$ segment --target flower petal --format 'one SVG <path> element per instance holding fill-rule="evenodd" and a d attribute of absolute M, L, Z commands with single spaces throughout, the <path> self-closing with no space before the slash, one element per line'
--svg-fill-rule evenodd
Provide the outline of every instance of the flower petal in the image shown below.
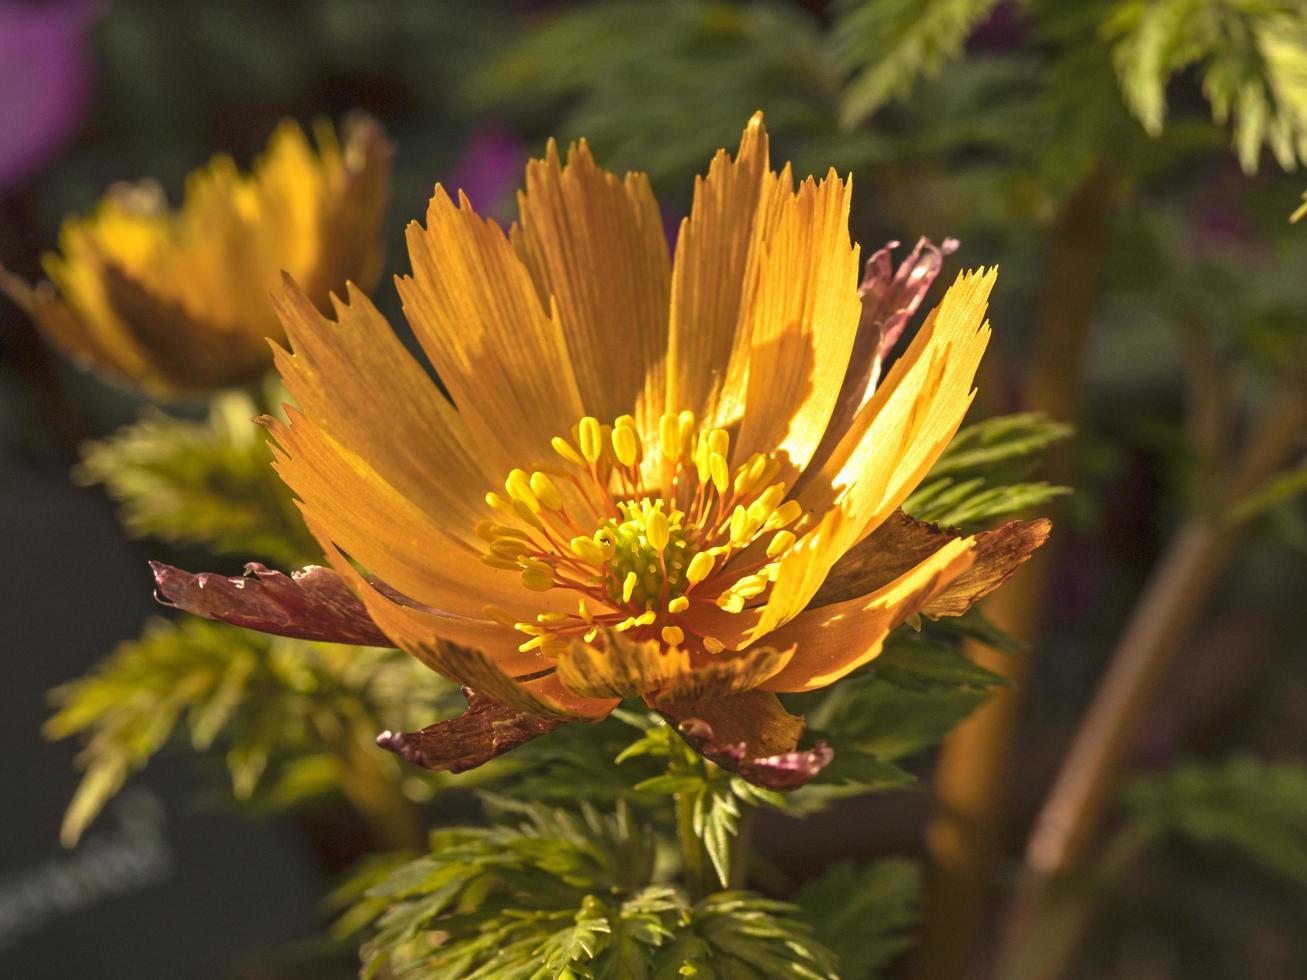
<path fill-rule="evenodd" d="M 796 744 L 804 729 L 804 718 L 787 713 L 775 695 L 760 691 L 750 691 L 735 696 L 661 705 L 660 711 L 690 745 L 711 761 L 742 776 L 746 781 L 765 788 L 782 791 L 794 790 L 813 779 L 833 759 L 833 750 L 823 742 L 799 752 Z"/>
<path fill-rule="evenodd" d="M 826 515 L 785 558 L 766 605 L 747 638 L 752 643 L 795 616 L 811 601 L 837 559 L 891 515 L 922 480 L 958 429 L 973 397 L 972 383 L 991 331 L 983 320 L 994 270 L 960 275 L 849 429 L 819 473 L 807 471 L 796 495 L 805 511 Z"/>
<path fill-rule="evenodd" d="M 487 467 L 498 475 L 552 457 L 550 438 L 567 433 L 585 412 L 556 308 L 546 313 L 530 275 L 496 222 L 478 216 L 464 196 L 456 206 L 439 186 L 429 205 L 426 228 L 411 222 L 407 234 L 413 274 L 397 281 L 408 320 L 465 422 Z"/>
<path fill-rule="evenodd" d="M 266 633 L 326 642 L 388 647 L 394 645 L 372 620 L 364 606 L 334 570 L 321 566 L 309 566 L 288 576 L 258 563 L 247 564 L 241 577 L 227 577 L 214 573 L 191 573 L 163 563 L 150 561 L 156 584 L 156 597 L 160 602 L 203 617 Z"/>
<path fill-rule="evenodd" d="M 456 538 L 469 540 L 476 522 L 485 517 L 484 492 L 496 482 L 474 453 L 471 437 L 457 412 L 368 298 L 352 285 L 347 289 L 347 302 L 335 301 L 335 321 L 323 316 L 305 294 L 288 277 L 275 304 L 292 352 L 274 347 L 276 367 L 300 411 L 334 441 L 367 461 L 388 484 Z"/>
<path fill-rule="evenodd" d="M 951 541 L 903 575 L 869 595 L 808 610 L 769 635 L 769 645 L 794 644 L 798 649 L 788 666 L 760 685 L 766 690 L 784 692 L 806 691 L 829 685 L 877 656 L 888 634 L 913 615 L 921 612 L 973 564 L 974 538 L 960 538 Z"/>
<path fill-rule="evenodd" d="M 524 600 L 528 597 L 512 573 L 485 565 L 477 548 L 449 531 L 382 477 L 363 456 L 341 445 L 294 409 L 288 409 L 289 425 L 271 418 L 265 422 L 274 437 L 274 467 L 300 500 L 302 512 L 324 548 L 336 544 L 372 574 L 419 603 L 463 616 L 482 617 L 484 607 L 506 597 Z"/>
<path fill-rule="evenodd" d="M 755 227 L 763 198 L 764 177 L 770 174 L 768 137 L 759 112 L 748 123 L 734 158 L 720 150 L 711 162 L 707 176 L 696 180 L 691 214 L 681 224 L 673 263 L 667 375 L 667 405 L 672 411 L 691 410 L 708 425 L 734 422 L 743 410 L 750 341 L 749 330 L 741 328 L 741 318 L 750 284 L 756 281 Z"/>
<path fill-rule="evenodd" d="M 752 689 L 785 666 L 794 654 L 793 648 L 786 650 L 758 647 L 736 656 L 695 655 L 682 648 L 667 648 L 657 640 L 631 641 L 612 631 L 605 634 L 605 646 L 601 648 L 576 640 L 558 658 L 558 676 L 563 685 L 577 694 L 593 698 L 643 696 L 651 706 L 666 701 L 696 700 L 706 697 L 722 697 Z"/>
<path fill-rule="evenodd" d="M 467 709 L 454 718 L 431 725 L 411 733 L 382 732 L 377 737 L 377 744 L 396 753 L 407 761 L 430 770 L 459 773 L 473 769 L 525 743 L 550 732 L 566 723 L 562 719 L 527 713 L 493 700 L 465 687 Z"/>
<path fill-rule="evenodd" d="M 754 452 L 782 452 L 796 471 L 805 467 L 823 437 L 848 367 L 861 310 L 858 294 L 858 248 L 851 243 L 848 228 L 851 186 L 832 171 L 819 184 L 808 177 L 795 195 L 783 185 L 777 212 L 762 235 L 758 285 L 746 312 L 751 341 L 745 409 L 736 442 L 735 459 L 744 459 Z"/>
<path fill-rule="evenodd" d="M 518 195 L 522 225 L 513 229 L 512 244 L 535 280 L 543 306 L 555 300 L 585 413 L 607 421 L 633 411 L 646 431 L 654 431 L 663 408 L 670 283 L 670 260 L 659 208 L 644 174 L 628 173 L 623 180 L 596 165 L 585 140 L 570 146 L 565 167 L 561 162 L 556 144 L 550 140 L 545 158 L 527 163 L 525 192 Z"/>
<path fill-rule="evenodd" d="M 963 536 L 898 511 L 874 532 L 856 545 L 837 562 L 809 606 L 813 608 L 845 601 L 875 591 L 905 573 L 949 542 Z M 1052 526 L 1046 518 L 1027 521 L 1012 521 L 996 529 L 974 535 L 974 563 L 921 611 L 931 618 L 961 615 L 977 601 L 1004 582 L 1047 538 Z"/>
<path fill-rule="evenodd" d="M 891 242 L 874 253 L 866 262 L 863 278 L 858 288 L 861 310 L 856 339 L 837 402 L 820 445 L 808 465 L 819 467 L 828 458 L 860 409 L 874 393 L 885 360 L 937 277 L 944 257 L 958 249 L 958 240 L 947 237 L 939 247 L 923 237 L 895 271 L 892 262 L 892 251 L 899 243 Z"/>

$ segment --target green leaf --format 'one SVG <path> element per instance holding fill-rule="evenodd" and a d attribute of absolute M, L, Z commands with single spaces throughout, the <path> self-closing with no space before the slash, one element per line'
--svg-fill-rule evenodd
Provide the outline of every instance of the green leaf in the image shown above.
<path fill-rule="evenodd" d="M 1276 764 L 1241 755 L 1213 764 L 1192 761 L 1161 775 L 1135 780 L 1125 789 L 1124 802 L 1134 824 L 1145 832 L 1158 836 L 1175 834 L 1196 844 L 1230 847 L 1275 875 L 1307 883 L 1307 768 L 1297 764 Z"/>
<path fill-rule="evenodd" d="M 321 559 L 321 551 L 302 521 L 289 492 L 271 467 L 271 455 L 259 426 L 253 420 L 260 407 L 244 392 L 224 392 L 213 399 L 207 422 L 193 422 L 173 418 L 156 411 L 104 440 L 87 444 L 75 476 L 83 483 L 104 485 L 110 496 L 120 504 L 123 524 L 135 536 L 154 536 L 174 543 L 202 543 L 217 553 L 264 559 L 289 568 Z"/>
<path fill-rule="evenodd" d="M 997 0 L 841 0 L 833 27 L 833 44 L 839 64 L 853 75 L 843 93 L 840 117 L 844 126 L 851 129 L 893 98 L 905 96 L 920 78 L 936 75 L 946 63 L 959 55 L 966 39 L 979 21 L 997 5 Z"/>
<path fill-rule="evenodd" d="M 978 527 L 996 518 L 1034 509 L 1070 492 L 1068 488 L 1051 485 L 1045 482 L 1022 482 L 1043 450 L 1070 435 L 1070 426 L 1049 420 L 1040 413 L 1018 413 L 984 420 L 960 430 L 917 490 L 905 501 L 904 510 L 915 517 L 949 527 Z"/>
<path fill-rule="evenodd" d="M 1114 59 L 1124 98 L 1149 133 L 1159 135 L 1166 119 L 1166 88 L 1173 75 L 1196 65 L 1216 123 L 1233 125 L 1233 142 L 1245 172 L 1255 172 L 1264 143 L 1286 171 L 1307 160 L 1307 8 L 1295 0 L 1120 0 L 1103 30 L 1114 43 Z"/>
<path fill-rule="evenodd" d="M 195 752 L 221 750 L 229 767 L 234 795 L 247 800 L 272 777 L 269 802 L 284 807 L 314 792 L 339 789 L 362 758 L 397 787 L 405 773 L 398 759 L 376 751 L 371 742 L 381 729 L 406 727 L 410 720 L 452 705 L 458 697 L 457 688 L 398 651 L 314 643 L 264 635 L 197 618 L 149 623 L 140 639 L 123 644 L 90 674 L 55 688 L 50 697 L 59 710 L 45 723 L 44 734 L 53 739 L 81 736 L 87 743 L 77 760 L 86 773 L 69 806 L 60 835 L 71 844 L 131 775 L 145 766 L 154 755 L 184 732 Z"/>
<path fill-rule="evenodd" d="M 888 859 L 861 865 L 842 863 L 832 866 L 821 875 L 805 884 L 793 898 L 803 917 L 813 928 L 815 939 L 831 950 L 838 959 L 840 976 L 852 979 L 871 980 L 895 957 L 912 945 L 910 930 L 918 923 L 923 886 L 915 863 L 900 859 Z"/>

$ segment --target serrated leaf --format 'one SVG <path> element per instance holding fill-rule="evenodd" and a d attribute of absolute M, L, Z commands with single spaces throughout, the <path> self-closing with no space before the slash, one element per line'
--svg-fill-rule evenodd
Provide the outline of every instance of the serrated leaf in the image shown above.
<path fill-rule="evenodd" d="M 243 558 L 263 557 L 285 567 L 297 567 L 320 558 L 320 549 L 304 525 L 287 489 L 271 467 L 271 455 L 259 426 L 253 420 L 260 407 L 243 392 L 226 392 L 214 398 L 207 422 L 179 420 L 155 411 L 106 439 L 86 444 L 75 477 L 84 483 L 101 484 L 119 505 L 123 524 L 133 536 L 154 536 L 174 543 L 202 543 L 217 553 L 238 555 Z"/>
<path fill-rule="evenodd" d="M 1154 834 L 1175 834 L 1199 844 L 1231 847 L 1272 873 L 1307 883 L 1307 768 L 1300 765 L 1268 763 L 1249 756 L 1236 756 L 1220 763 L 1188 762 L 1162 775 L 1135 780 L 1124 792 L 1125 805 L 1138 826 Z"/>
<path fill-rule="evenodd" d="M 961 53 L 963 44 L 977 23 L 997 4 L 995 0 L 841 0 L 833 27 L 833 43 L 839 63 L 853 75 L 844 90 L 840 118 L 845 127 L 852 128 L 893 98 L 906 95 L 920 78 L 937 74 L 947 62 Z"/>
<path fill-rule="evenodd" d="M 872 980 L 893 958 L 911 946 L 912 940 L 909 930 L 918 922 L 922 891 L 920 875 L 915 863 L 900 859 L 889 859 L 861 865 L 846 863 L 837 864 L 803 886 L 793 897 L 804 919 L 813 927 L 814 937 L 838 957 L 840 977 Z"/>

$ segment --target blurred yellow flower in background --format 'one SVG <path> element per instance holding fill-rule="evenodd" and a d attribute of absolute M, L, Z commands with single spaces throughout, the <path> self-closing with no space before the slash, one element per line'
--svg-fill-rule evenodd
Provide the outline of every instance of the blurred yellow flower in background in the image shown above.
<path fill-rule="evenodd" d="M 316 151 L 301 128 L 289 120 L 280 125 L 249 175 L 241 173 L 231 159 L 221 155 L 187 177 L 183 206 L 170 211 L 159 187 L 152 182 L 113 187 L 90 216 L 67 218 L 60 233 L 59 252 L 47 254 L 42 262 L 50 281 L 33 287 L 0 268 L 0 287 L 33 317 L 46 336 L 77 361 L 112 380 L 135 385 L 158 397 L 176 397 L 254 380 L 268 368 L 272 357 L 266 339 L 284 336 L 270 302 L 282 269 L 294 276 L 317 307 L 328 310 L 328 295 L 349 280 L 371 289 L 382 267 L 382 220 L 389 193 L 391 149 L 378 122 L 360 114 L 346 120 L 340 139 L 328 122 L 315 126 Z"/>

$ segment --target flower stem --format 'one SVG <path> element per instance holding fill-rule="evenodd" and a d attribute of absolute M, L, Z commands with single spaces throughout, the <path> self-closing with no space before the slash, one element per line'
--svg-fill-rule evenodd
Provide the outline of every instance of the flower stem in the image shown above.
<path fill-rule="evenodd" d="M 684 886 L 692 901 L 698 901 L 715 890 L 716 879 L 711 862 L 695 827 L 695 800 L 690 793 L 678 793 L 675 798 L 677 833 L 681 852 Z"/>

